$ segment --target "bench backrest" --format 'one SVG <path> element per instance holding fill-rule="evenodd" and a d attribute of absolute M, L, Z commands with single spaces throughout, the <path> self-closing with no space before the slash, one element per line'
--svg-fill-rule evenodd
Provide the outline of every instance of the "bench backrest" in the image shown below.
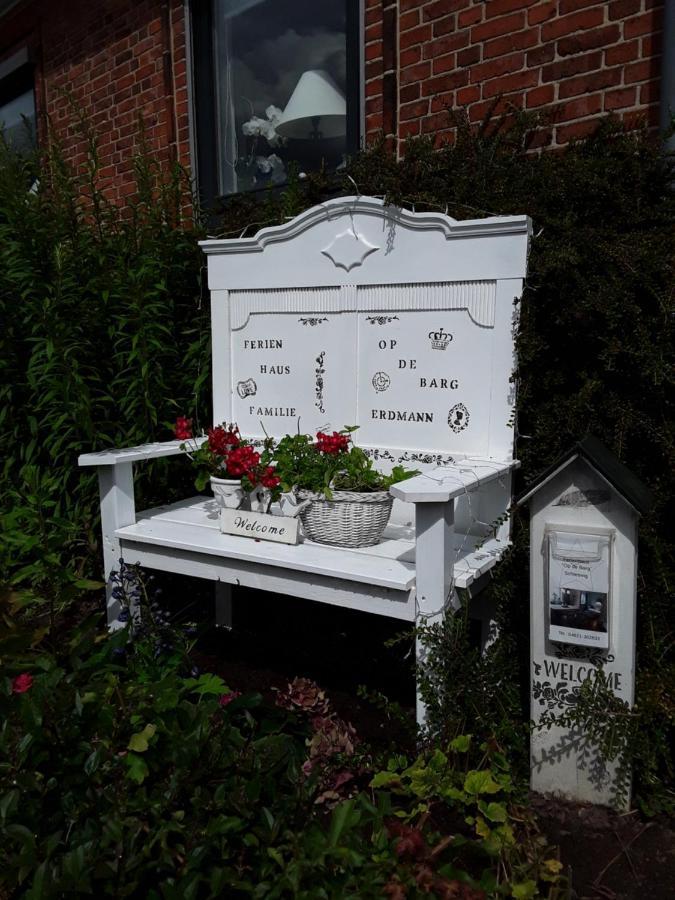
<path fill-rule="evenodd" d="M 282 226 L 266 228 L 253 237 L 201 242 L 208 257 L 208 278 L 212 296 L 213 422 L 236 421 L 244 434 L 251 437 L 278 436 L 300 429 L 307 433 L 358 424 L 356 443 L 371 448 L 384 462 L 436 462 L 466 454 L 509 460 L 513 452 L 514 299 L 520 296 L 525 275 L 530 223 L 526 216 L 457 221 L 441 214 L 408 212 L 367 196 L 334 199 L 307 211 Z"/>

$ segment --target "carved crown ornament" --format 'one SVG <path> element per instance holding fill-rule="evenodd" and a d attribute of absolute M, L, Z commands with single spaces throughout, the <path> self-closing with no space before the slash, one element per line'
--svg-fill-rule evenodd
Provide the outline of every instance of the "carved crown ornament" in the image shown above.
<path fill-rule="evenodd" d="M 356 231 L 352 225 L 335 236 L 329 245 L 321 250 L 322 254 L 328 257 L 336 266 L 344 269 L 348 272 L 353 268 L 362 265 L 367 256 L 381 248 L 372 244 L 361 234 Z"/>

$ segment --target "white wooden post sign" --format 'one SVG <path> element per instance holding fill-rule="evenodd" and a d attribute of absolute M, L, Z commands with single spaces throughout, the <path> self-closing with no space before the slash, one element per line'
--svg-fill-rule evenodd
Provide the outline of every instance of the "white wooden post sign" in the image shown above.
<path fill-rule="evenodd" d="M 531 741 L 531 789 L 572 799 L 610 805 L 629 805 L 630 795 L 619 791 L 617 763 L 606 764 L 584 734 L 557 726 L 536 728 L 542 717 L 564 713 L 577 702 L 583 683 L 601 676 L 616 696 L 632 705 L 634 701 L 637 552 L 637 518 L 651 503 L 648 490 L 597 440 L 589 436 L 538 478 L 518 502 L 530 502 L 530 605 L 531 717 L 535 726 Z"/>

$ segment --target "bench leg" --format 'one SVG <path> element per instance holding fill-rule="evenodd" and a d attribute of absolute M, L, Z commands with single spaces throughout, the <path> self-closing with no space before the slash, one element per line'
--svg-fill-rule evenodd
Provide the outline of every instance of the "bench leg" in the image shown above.
<path fill-rule="evenodd" d="M 214 624 L 218 627 L 231 629 L 233 626 L 233 613 L 232 586 L 227 583 L 218 581 L 215 585 L 214 592 Z"/>
<path fill-rule="evenodd" d="M 454 505 L 452 501 L 443 503 L 416 503 L 416 626 L 423 624 L 432 625 L 441 620 L 453 592 L 452 579 L 453 567 L 452 540 L 454 525 Z M 426 651 L 420 639 L 416 638 L 417 667 L 423 669 L 426 664 Z M 417 691 L 416 713 L 418 725 L 424 725 L 426 720 L 426 709 Z"/>
<path fill-rule="evenodd" d="M 135 520 L 135 508 L 133 478 L 133 464 L 129 462 L 99 467 L 98 474 L 101 505 L 101 516 L 104 569 L 104 577 L 107 585 L 106 590 L 107 622 L 111 631 L 120 626 L 117 620 L 120 610 L 120 603 L 112 597 L 110 578 L 111 572 L 119 569 L 119 560 L 121 553 L 120 544 L 115 532 L 118 528 L 133 524 Z"/>

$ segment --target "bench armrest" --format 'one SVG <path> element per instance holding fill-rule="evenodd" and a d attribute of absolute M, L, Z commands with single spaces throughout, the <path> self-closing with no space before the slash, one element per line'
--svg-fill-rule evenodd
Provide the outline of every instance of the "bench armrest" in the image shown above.
<path fill-rule="evenodd" d="M 469 457 L 452 464 L 433 469 L 394 485 L 390 488 L 390 492 L 395 498 L 414 503 L 444 503 L 477 489 L 481 486 L 506 475 L 521 464 L 516 460 L 504 461 L 475 457 Z"/>
<path fill-rule="evenodd" d="M 180 448 L 186 441 L 180 440 L 171 440 L 173 441 L 151 443 L 123 449 L 111 449 L 82 454 L 78 459 L 78 465 L 82 467 L 115 465 L 121 463 L 129 463 L 178 455 L 186 452 Z M 194 443 L 200 444 L 207 440 L 206 436 L 201 436 L 190 440 Z"/>

